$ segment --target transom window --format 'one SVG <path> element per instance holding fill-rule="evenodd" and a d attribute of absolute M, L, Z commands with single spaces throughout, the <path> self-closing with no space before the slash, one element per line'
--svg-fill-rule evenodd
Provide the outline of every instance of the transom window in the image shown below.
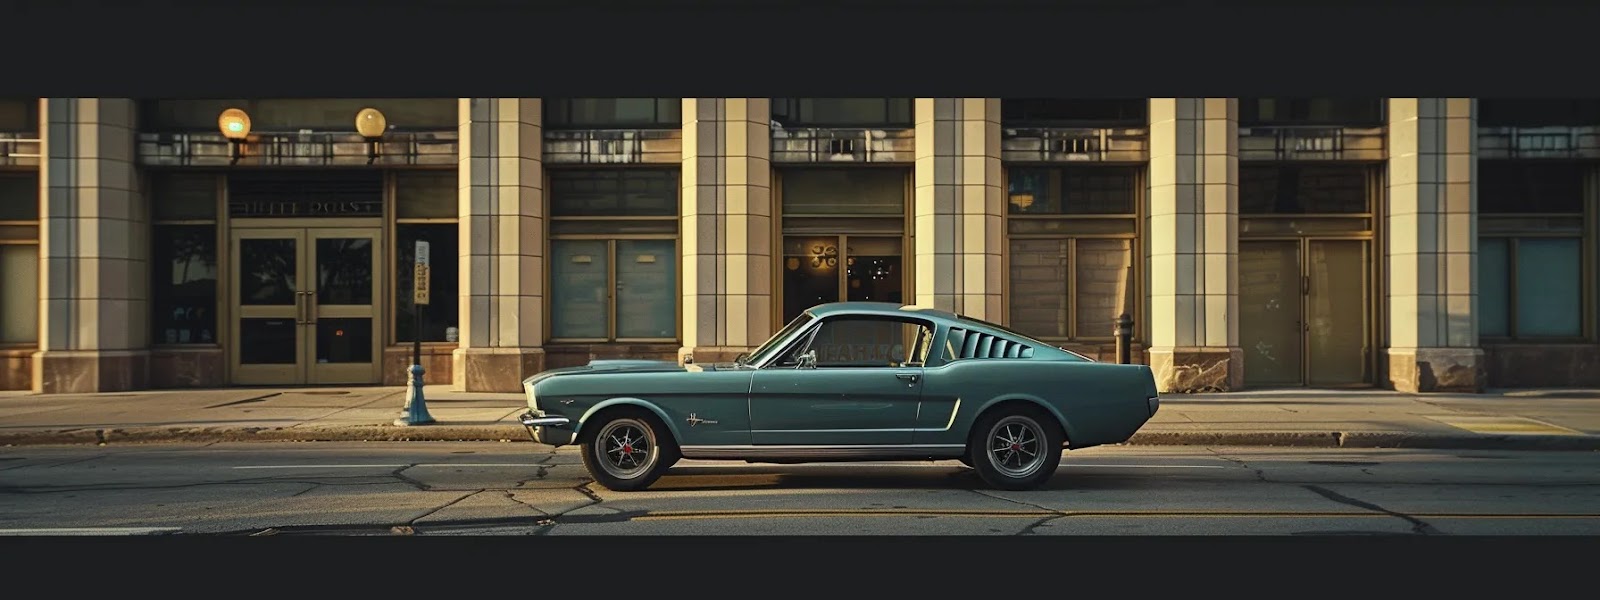
<path fill-rule="evenodd" d="M 1075 99 L 1063 98 L 1002 99 L 1002 120 L 1005 125 L 1011 127 L 1145 127 L 1148 122 L 1148 98 Z"/>
<path fill-rule="evenodd" d="M 1318 125 L 1325 126 L 1379 126 L 1384 124 L 1385 114 L 1385 98 L 1290 98 L 1277 97 L 1273 98 L 1239 98 L 1239 125 L 1243 127 L 1264 126 Z"/>

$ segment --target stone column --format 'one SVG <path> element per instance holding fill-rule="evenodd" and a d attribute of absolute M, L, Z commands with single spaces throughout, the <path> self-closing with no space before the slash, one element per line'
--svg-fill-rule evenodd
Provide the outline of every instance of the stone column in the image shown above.
<path fill-rule="evenodd" d="M 1243 352 L 1239 346 L 1237 281 L 1238 221 L 1237 99 L 1225 98 L 1151 98 L 1150 103 L 1150 183 L 1146 237 L 1150 255 L 1150 363 L 1162 392 L 1232 391 L 1243 387 Z"/>
<path fill-rule="evenodd" d="M 460 238 L 460 343 L 453 355 L 453 387 L 464 391 L 520 392 L 522 380 L 544 369 L 544 246 L 545 232 L 542 159 L 541 100 L 534 98 L 460 98 L 459 234 Z"/>
<path fill-rule="evenodd" d="M 1002 190 L 1000 98 L 916 98 L 915 103 L 915 177 L 913 239 L 915 261 L 915 303 L 991 321 L 1001 321 L 1003 302 L 1004 202 Z"/>
<path fill-rule="evenodd" d="M 770 100 L 765 98 L 684 98 L 683 103 L 683 152 L 681 244 L 683 255 L 682 288 L 682 348 L 679 356 L 691 355 L 696 363 L 728 361 L 760 344 L 772 333 L 773 286 Z"/>
<path fill-rule="evenodd" d="M 1394 389 L 1404 392 L 1481 392 L 1486 380 L 1485 355 L 1479 346 L 1476 316 L 1476 200 L 1474 184 L 1476 138 L 1474 100 L 1466 98 L 1390 98 L 1389 103 L 1389 185 L 1385 227 L 1388 240 L 1389 310 L 1388 378 Z"/>
<path fill-rule="evenodd" d="M 147 386 L 149 347 L 148 266 L 148 213 L 137 182 L 134 135 L 136 107 L 131 99 L 48 98 L 41 116 L 44 158 L 41 162 L 40 331 L 39 350 L 33 357 L 33 390 L 38 393 L 85 393 L 139 389 Z"/>

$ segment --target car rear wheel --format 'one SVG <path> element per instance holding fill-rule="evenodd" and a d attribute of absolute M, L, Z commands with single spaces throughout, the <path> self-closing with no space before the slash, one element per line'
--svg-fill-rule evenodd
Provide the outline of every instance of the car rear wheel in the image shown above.
<path fill-rule="evenodd" d="M 594 433 L 586 436 L 581 446 L 582 460 L 590 476 L 602 486 L 615 491 L 633 491 L 648 488 L 676 461 L 676 453 L 670 435 L 653 414 L 637 409 L 625 409 L 604 414 L 599 422 L 592 424 Z"/>
<path fill-rule="evenodd" d="M 986 483 L 996 488 L 1008 490 L 1024 490 L 1037 488 L 1053 476 L 1059 465 L 1065 436 L 1054 419 L 1031 407 L 1008 407 L 985 414 L 975 425 L 973 438 L 969 445 L 966 460 Z"/>

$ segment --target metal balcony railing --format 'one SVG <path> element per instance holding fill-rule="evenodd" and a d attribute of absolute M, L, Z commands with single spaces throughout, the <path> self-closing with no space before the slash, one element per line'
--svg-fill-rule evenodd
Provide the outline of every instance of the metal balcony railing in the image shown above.
<path fill-rule="evenodd" d="M 0 166 L 38 166 L 42 157 L 42 141 L 37 133 L 18 133 L 0 132 Z"/>
<path fill-rule="evenodd" d="M 428 131 L 424 132 L 395 132 L 387 134 L 378 142 L 376 155 L 370 155 L 371 145 L 358 134 L 341 132 L 253 133 L 239 144 L 236 160 L 229 140 L 218 133 L 142 133 L 137 137 L 139 164 L 150 166 L 338 166 L 456 165 L 459 160 L 457 131 Z"/>
<path fill-rule="evenodd" d="M 772 132 L 772 162 L 777 163 L 909 163 L 915 162 L 915 128 L 881 129 L 855 128 L 787 128 L 773 127 Z"/>
<path fill-rule="evenodd" d="M 577 129 L 573 130 L 544 130 L 543 160 L 548 163 L 571 164 L 668 164 L 681 162 L 683 145 L 681 129 Z"/>
<path fill-rule="evenodd" d="M 1600 158 L 1600 127 L 1590 126 L 1580 127 L 1558 126 L 1542 127 L 1479 127 L 1477 131 L 1478 145 L 1477 152 L 1478 158 L 1505 159 L 1533 159 L 1550 158 L 1555 159 Z"/>
<path fill-rule="evenodd" d="M 1149 159 L 1149 137 L 1147 128 L 1006 128 L 1002 136 L 1002 160 L 1012 162 L 1141 162 Z"/>
<path fill-rule="evenodd" d="M 1386 127 L 1292 126 L 1265 126 L 1261 127 L 1239 127 L 1238 160 L 1318 160 L 1382 161 L 1387 159 Z"/>

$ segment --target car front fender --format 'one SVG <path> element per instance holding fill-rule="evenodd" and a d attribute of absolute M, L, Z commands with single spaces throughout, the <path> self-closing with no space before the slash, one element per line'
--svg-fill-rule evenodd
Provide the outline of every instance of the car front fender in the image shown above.
<path fill-rule="evenodd" d="M 681 435 L 673 421 L 664 410 L 654 404 L 638 398 L 626 397 L 615 397 L 597 403 L 584 412 L 574 425 L 574 440 L 582 432 L 592 416 L 606 409 L 619 406 L 636 406 L 646 409 L 656 416 L 667 428 L 673 440 L 682 440 Z"/>

